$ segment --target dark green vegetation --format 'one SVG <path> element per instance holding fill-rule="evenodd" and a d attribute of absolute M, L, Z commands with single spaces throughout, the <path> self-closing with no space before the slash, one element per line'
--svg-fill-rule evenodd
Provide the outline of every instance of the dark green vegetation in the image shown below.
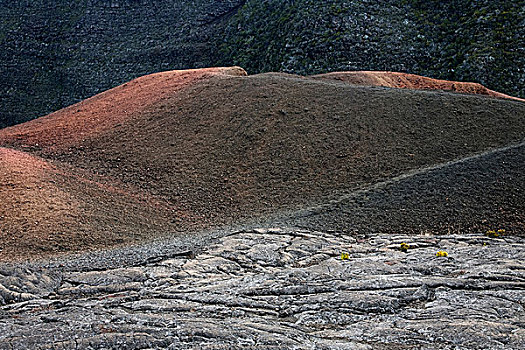
<path fill-rule="evenodd" d="M 525 97 L 525 1 L 409 0 L 375 1 L 309 0 L 198 0 L 156 1 L 134 0 L 97 0 L 73 2 L 64 0 L 0 1 L 0 127 L 19 123 L 56 110 L 141 75 L 157 71 L 220 65 L 241 65 L 250 72 L 279 71 L 307 74 L 343 70 L 385 70 L 400 71 L 453 80 L 480 82 L 492 89 L 516 96 Z"/>
<path fill-rule="evenodd" d="M 492 89 L 502 91 L 515 96 L 525 96 L 525 1 L 479 1 L 457 0 L 449 1 L 427 0 L 353 1 L 330 0 L 326 1 L 307 0 L 287 1 L 274 0 L 266 1 L 250 0 L 227 26 L 226 39 L 221 46 L 225 64 L 231 60 L 251 72 L 280 70 L 302 74 L 308 74 L 342 70 L 385 70 L 409 72 L 441 79 L 478 82 Z"/>
<path fill-rule="evenodd" d="M 209 44 L 215 40 L 208 36 L 215 25 L 208 23 L 216 16 L 229 12 L 239 1 L 194 0 L 190 1 L 99 0 L 81 1 L 51 0 L 19 1 L 0 1 L 0 127 L 24 121 L 49 113 L 137 77 L 152 72 L 209 65 L 209 60 L 201 57 L 211 57 Z"/>

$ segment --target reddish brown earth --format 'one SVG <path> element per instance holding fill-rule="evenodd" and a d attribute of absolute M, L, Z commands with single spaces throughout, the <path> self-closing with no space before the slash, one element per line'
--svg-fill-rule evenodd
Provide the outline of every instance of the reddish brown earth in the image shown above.
<path fill-rule="evenodd" d="M 50 162 L 28 153 L 0 147 L 0 196 L 2 205 L 0 207 L 0 226 L 1 260 L 18 257 L 38 257 L 59 253 L 76 251 L 80 248 L 85 249 L 102 248 L 122 243 L 142 240 L 158 233 L 159 231 L 175 225 L 172 218 L 185 216 L 176 208 L 152 198 L 148 194 L 130 190 L 128 186 L 121 184 L 117 187 L 110 185 L 101 180 L 95 181 L 78 170 L 70 171 L 69 167 Z"/>
<path fill-rule="evenodd" d="M 22 146 L 54 148 L 61 149 L 84 142 L 94 136 L 116 127 L 140 113 L 150 105 L 154 105 L 201 80 L 204 80 L 217 75 L 226 75 L 241 76 L 246 75 L 245 71 L 238 67 L 230 68 L 212 68 L 192 70 L 162 72 L 141 77 L 97 95 L 93 97 L 48 115 L 26 123 L 2 130 L 2 140 Z"/>
<path fill-rule="evenodd" d="M 315 79 L 336 80 L 355 85 L 366 86 L 379 86 L 395 88 L 415 89 L 424 90 L 440 90 L 471 94 L 476 94 L 502 98 L 508 98 L 524 102 L 525 100 L 497 92 L 489 89 L 479 83 L 461 82 L 435 79 L 412 74 L 395 72 L 373 71 L 351 71 L 349 72 L 336 72 L 318 75 L 311 77 Z"/>
<path fill-rule="evenodd" d="M 525 136 L 525 104 L 518 101 L 468 95 L 395 89 L 380 89 L 275 73 L 247 76 L 242 69 L 235 67 L 161 73 L 140 78 L 75 105 L 28 123 L 0 130 L 0 260 L 38 256 L 105 247 L 235 223 L 332 199 L 340 194 L 370 185 L 406 172 L 521 141 Z"/>

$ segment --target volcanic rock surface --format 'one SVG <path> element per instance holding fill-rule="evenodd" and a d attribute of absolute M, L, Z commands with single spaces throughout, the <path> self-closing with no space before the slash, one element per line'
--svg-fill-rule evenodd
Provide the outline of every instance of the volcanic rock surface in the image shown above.
<path fill-rule="evenodd" d="M 525 345 L 524 316 L 523 303 L 525 299 L 525 242 L 523 237 L 489 238 L 483 235 L 374 235 L 366 237 L 301 229 L 271 228 L 233 232 L 211 243 L 200 252 L 172 250 L 170 254 L 134 265 L 96 270 L 86 270 L 77 268 L 7 267 L 0 269 L 0 296 L 7 305 L 0 307 L 0 347 L 7 349 L 379 349 L 522 349 Z M 406 253 L 399 250 L 400 244 L 406 242 L 411 246 Z M 446 250 L 449 257 L 435 257 L 438 250 Z M 349 252 L 349 260 L 340 260 L 341 253 Z"/>

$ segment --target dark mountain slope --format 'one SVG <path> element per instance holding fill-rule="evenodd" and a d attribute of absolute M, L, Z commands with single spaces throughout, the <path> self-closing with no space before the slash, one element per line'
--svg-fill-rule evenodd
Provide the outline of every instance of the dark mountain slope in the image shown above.
<path fill-rule="evenodd" d="M 525 175 L 523 171 L 525 164 L 525 143 L 521 145 L 458 162 L 442 167 L 427 170 L 372 186 L 361 191 L 354 192 L 324 205 L 302 210 L 285 219 L 277 220 L 279 226 L 283 224 L 324 231 L 359 233 L 424 234 L 441 233 L 439 234 L 476 233 L 504 229 L 506 234 L 525 235 Z"/>
<path fill-rule="evenodd" d="M 223 56 L 222 64 L 234 64 L 242 66 L 250 73 L 265 71 L 282 71 L 300 74 L 322 73 L 330 71 L 365 70 L 381 70 L 407 72 L 441 79 L 478 82 L 492 89 L 516 96 L 525 97 L 525 5 L 524 1 L 456 0 L 452 1 L 424 0 L 402 0 L 358 1 L 330 0 L 326 1 L 306 0 L 283 1 L 279 0 L 258 1 L 249 0 L 226 26 L 224 41 L 221 45 Z"/>

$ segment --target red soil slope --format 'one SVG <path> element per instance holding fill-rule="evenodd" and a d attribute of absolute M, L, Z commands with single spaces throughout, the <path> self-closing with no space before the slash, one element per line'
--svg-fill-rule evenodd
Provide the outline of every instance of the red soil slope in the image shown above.
<path fill-rule="evenodd" d="M 80 176 L 69 171 L 68 167 L 60 166 L 28 153 L 0 147 L 0 261 L 31 256 L 33 258 L 63 252 L 101 248 L 121 243 L 141 240 L 158 234 L 160 230 L 169 228 L 176 232 L 175 221 L 185 214 L 139 191 L 130 191 L 129 187 L 122 184 L 118 187 L 90 180 L 90 176 Z"/>
<path fill-rule="evenodd" d="M 343 192 L 356 189 L 419 167 L 431 165 L 522 140 L 525 136 L 525 104 L 515 101 L 437 92 L 427 93 L 397 89 L 375 89 L 281 74 L 246 76 L 242 69 L 236 67 L 161 73 L 144 77 L 32 122 L 0 130 L 0 216 L 0 260 L 104 247 L 246 220 L 332 198 Z"/>
<path fill-rule="evenodd" d="M 28 239 L 33 240 L 35 244 L 43 240 L 47 240 L 50 232 L 48 225 L 58 225 L 67 230 L 71 225 L 73 218 L 78 217 L 78 203 L 63 188 L 59 188 L 53 176 L 57 171 L 49 162 L 29 154 L 0 147 L 0 178 L 1 182 L 0 193 L 1 202 L 0 211 L 0 220 L 2 239 L 11 243 L 6 246 L 11 246 L 18 241 Z M 40 226 L 42 230 L 34 232 L 32 229 Z"/>
<path fill-rule="evenodd" d="M 91 138 L 95 135 L 116 127 L 148 107 L 174 94 L 178 91 L 195 83 L 200 80 L 207 79 L 213 76 L 242 76 L 247 74 L 242 68 L 236 67 L 229 68 L 213 68 L 163 72 L 140 77 L 81 102 L 32 121 L 9 128 L 3 129 L 0 136 L 0 142 L 5 142 L 22 146 L 61 148 L 69 147 Z"/>
<path fill-rule="evenodd" d="M 501 98 L 507 98 L 521 101 L 525 100 L 507 95 L 491 90 L 480 84 L 476 83 L 450 81 L 435 79 L 417 75 L 405 73 L 376 71 L 350 71 L 348 72 L 336 72 L 312 76 L 312 78 L 317 79 L 336 80 L 355 85 L 366 86 L 379 86 L 397 88 L 428 90 L 442 90 L 462 93 L 483 95 Z"/>

